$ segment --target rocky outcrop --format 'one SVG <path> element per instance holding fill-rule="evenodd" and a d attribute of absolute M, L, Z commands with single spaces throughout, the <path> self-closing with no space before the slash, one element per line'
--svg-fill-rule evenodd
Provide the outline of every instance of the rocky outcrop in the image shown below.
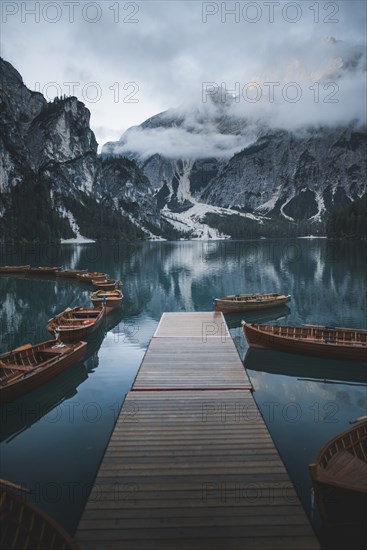
<path fill-rule="evenodd" d="M 0 138 L 0 232 L 4 240 L 54 240 L 73 238 L 110 238 L 127 239 L 144 238 L 151 235 L 151 229 L 160 231 L 160 219 L 146 178 L 134 162 L 127 159 L 102 160 L 97 153 L 97 144 L 94 134 L 90 128 L 90 111 L 75 97 L 55 98 L 54 102 L 47 102 L 41 94 L 28 90 L 18 72 L 6 61 L 0 60 L 2 79 L 0 105 L 2 120 Z M 143 209 L 138 211 L 137 204 L 143 204 Z"/>
<path fill-rule="evenodd" d="M 236 111 L 235 99 L 226 93 L 210 97 L 207 103 L 187 109 L 172 109 L 150 118 L 141 125 L 128 129 L 118 142 L 106 144 L 98 156 L 96 139 L 90 127 L 90 111 L 75 97 L 56 98 L 50 103 L 39 93 L 28 90 L 19 74 L 9 63 L 0 59 L 1 80 L 0 97 L 1 124 L 0 133 L 0 239 L 5 240 L 120 239 L 196 237 L 201 238 L 264 236 L 274 235 L 274 228 L 281 236 L 309 231 L 323 223 L 334 210 L 362 196 L 367 190 L 366 128 L 352 122 L 342 127 L 311 127 L 296 131 L 270 128 L 266 120 L 247 120 Z"/>
<path fill-rule="evenodd" d="M 324 221 L 332 211 L 345 203 L 349 203 L 363 195 L 367 186 L 367 164 L 365 154 L 367 139 L 366 128 L 352 122 L 346 127 L 329 128 L 331 127 L 308 128 L 297 131 L 274 130 L 259 121 L 257 126 L 243 119 L 234 120 L 229 110 L 214 111 L 211 118 L 196 116 L 196 122 L 190 126 L 187 119 L 172 110 L 153 117 L 136 129 L 127 130 L 119 142 L 105 144 L 102 154 L 109 156 L 126 151 L 130 158 L 134 158 L 151 182 L 159 208 L 178 213 L 189 209 L 196 203 L 208 206 L 208 212 L 213 206 L 240 212 L 297 222 L 304 221 L 317 222 Z M 185 145 L 190 132 L 194 142 L 203 136 L 215 146 L 219 140 L 232 136 L 234 141 L 223 141 L 224 146 L 234 144 L 238 150 L 233 155 L 230 147 L 223 151 L 223 156 L 207 157 L 199 150 L 189 157 L 177 157 L 167 148 L 166 137 L 175 135 Z M 161 136 L 162 146 L 167 155 L 156 153 L 148 157 L 140 150 L 133 152 L 130 145 L 137 142 L 131 138 L 132 132 L 140 133 L 142 141 L 149 141 L 153 130 L 157 139 Z M 167 126 L 171 133 L 167 135 Z"/>
<path fill-rule="evenodd" d="M 268 134 L 231 158 L 208 183 L 201 196 L 205 202 L 242 211 L 247 211 L 296 220 L 323 220 L 335 209 L 362 196 L 366 189 L 367 175 L 367 166 L 365 154 L 367 142 L 367 132 L 351 125 L 347 128 L 308 130 L 301 133 L 280 132 Z"/>

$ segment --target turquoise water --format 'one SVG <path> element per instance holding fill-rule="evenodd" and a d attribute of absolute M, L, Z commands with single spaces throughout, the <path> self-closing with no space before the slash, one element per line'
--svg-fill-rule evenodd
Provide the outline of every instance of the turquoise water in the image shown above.
<path fill-rule="evenodd" d="M 328 243 L 324 240 L 295 239 L 274 241 L 160 242 L 128 244 L 114 243 L 79 245 L 53 245 L 1 246 L 0 264 L 58 265 L 104 272 L 123 281 L 124 302 L 122 308 L 107 319 L 106 325 L 89 341 L 88 358 L 43 387 L 9 405 L 1 407 L 1 477 L 31 488 L 34 494 L 30 497 L 71 532 L 75 530 L 125 395 L 130 388 L 149 342 L 164 311 L 207 311 L 212 309 L 212 297 L 239 292 L 284 292 L 293 295 L 287 307 L 246 317 L 250 321 L 290 324 L 308 323 L 367 328 L 366 309 L 366 243 Z M 365 414 L 367 402 L 366 365 L 291 355 L 268 351 L 249 350 L 240 327 L 241 315 L 226 316 L 232 335 L 255 388 L 254 396 L 303 503 L 312 520 L 317 524 L 311 501 L 311 486 L 307 467 L 326 441 L 349 426 L 349 420 Z M 90 305 L 90 288 L 86 284 L 53 278 L 33 278 L 18 276 L 0 276 L 0 353 L 28 342 L 39 342 L 50 338 L 45 328 L 48 319 L 69 306 Z"/>

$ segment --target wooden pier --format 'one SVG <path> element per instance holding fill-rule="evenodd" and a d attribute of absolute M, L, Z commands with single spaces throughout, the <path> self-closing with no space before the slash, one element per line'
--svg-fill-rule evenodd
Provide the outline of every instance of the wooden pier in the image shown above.
<path fill-rule="evenodd" d="M 185 549 L 196 550 L 319 549 L 319 544 L 252 396 L 251 384 L 220 312 L 206 313 L 165 313 L 148 348 L 132 388 L 126 397 L 77 531 L 76 539 L 82 550 L 166 550 Z"/>

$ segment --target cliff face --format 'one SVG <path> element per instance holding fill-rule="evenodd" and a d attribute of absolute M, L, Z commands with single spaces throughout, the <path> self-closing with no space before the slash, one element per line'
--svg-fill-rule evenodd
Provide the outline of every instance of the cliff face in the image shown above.
<path fill-rule="evenodd" d="M 239 238 L 274 235 L 274 227 L 280 236 L 288 235 L 298 223 L 298 231 L 312 231 L 315 223 L 325 221 L 334 210 L 362 196 L 367 190 L 366 130 L 353 123 L 339 128 L 307 128 L 294 132 L 270 128 L 264 120 L 246 120 L 233 110 L 233 99 L 224 104 L 215 97 L 209 103 L 186 111 L 173 109 L 150 118 L 140 126 L 129 129 L 118 142 L 106 144 L 98 157 L 96 139 L 90 128 L 90 111 L 74 97 L 46 101 L 41 94 L 28 90 L 18 72 L 8 63 L 0 59 L 1 80 L 0 97 L 1 126 L 0 130 L 0 240 L 53 240 L 77 238 L 102 239 L 129 239 L 158 237 L 175 238 L 179 237 L 214 238 L 224 234 Z"/>
<path fill-rule="evenodd" d="M 131 130 L 127 131 L 118 142 L 106 144 L 101 152 L 107 156 L 126 151 L 130 158 L 134 158 L 150 180 L 159 208 L 178 213 L 188 209 L 198 202 L 210 212 L 213 206 L 245 214 L 271 217 L 279 220 L 319 222 L 324 221 L 333 210 L 360 197 L 366 191 L 367 173 L 366 151 L 367 139 L 367 129 L 352 123 L 346 127 L 328 128 L 306 128 L 298 132 L 272 129 L 260 122 L 256 130 L 244 120 L 236 122 L 222 110 L 221 117 L 217 116 L 189 127 L 182 115 L 175 118 L 173 113 L 163 113 L 149 120 L 133 131 L 149 142 L 153 128 L 157 137 L 161 136 L 163 144 L 167 133 L 167 124 L 178 139 L 182 138 L 182 130 L 191 135 L 194 141 L 203 135 L 213 142 L 212 129 L 216 131 L 215 140 L 232 137 L 238 151 L 222 156 L 206 157 L 202 155 L 175 158 L 172 154 L 167 155 L 156 153 L 148 157 L 140 151 L 133 151 L 132 146 L 137 140 L 131 139 Z"/>
<path fill-rule="evenodd" d="M 46 101 L 41 94 L 29 91 L 24 85 L 21 76 L 9 63 L 1 60 L 0 65 L 2 77 L 0 81 L 0 110 L 1 114 L 0 153 L 0 193 L 8 192 L 12 186 L 22 183 L 26 171 L 25 164 L 29 165 L 29 151 L 27 145 L 27 135 L 33 120 L 37 117 L 46 105 Z"/>
<path fill-rule="evenodd" d="M 97 142 L 90 128 L 90 111 L 74 97 L 58 99 L 49 104 L 41 94 L 28 90 L 19 74 L 9 63 L 0 59 L 2 78 L 0 102 L 2 121 L 0 137 L 0 228 L 3 239 L 40 240 L 79 238 L 141 238 L 151 234 L 145 227 L 146 217 L 150 226 L 160 228 L 159 214 L 155 207 L 155 202 L 146 191 L 147 180 L 135 163 L 126 159 L 113 159 L 102 162 L 97 153 Z M 141 211 L 135 215 L 136 223 L 131 213 L 141 201 L 142 194 L 147 217 Z"/>
<path fill-rule="evenodd" d="M 336 208 L 361 196 L 366 191 L 367 172 L 366 153 L 367 133 L 351 126 L 346 128 L 310 130 L 297 134 L 286 132 L 270 133 L 231 158 L 209 182 L 202 194 L 202 198 L 212 204 L 250 211 L 297 220 L 322 220 Z"/>

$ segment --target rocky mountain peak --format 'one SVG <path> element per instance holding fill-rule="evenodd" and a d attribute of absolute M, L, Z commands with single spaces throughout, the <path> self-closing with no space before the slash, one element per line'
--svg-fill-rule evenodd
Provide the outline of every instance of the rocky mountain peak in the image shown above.
<path fill-rule="evenodd" d="M 56 98 L 50 103 L 40 94 L 29 90 L 16 70 L 7 61 L 1 60 L 2 77 L 0 93 L 0 102 L 2 117 L 0 141 L 0 233 L 5 239 L 36 240 L 99 238 L 142 238 L 151 234 L 145 227 L 145 221 L 149 219 L 149 227 L 160 229 L 160 219 L 147 185 L 145 177 L 133 161 L 118 159 L 115 164 L 107 160 L 103 162 L 97 155 L 97 143 L 93 132 L 90 127 L 90 111 L 75 97 Z M 138 203 L 144 203 L 144 211 L 139 212 Z"/>
<path fill-rule="evenodd" d="M 96 139 L 90 127 L 90 112 L 76 97 L 60 98 L 48 103 L 43 96 L 28 89 L 17 71 L 1 58 L 2 79 L 0 91 L 1 124 L 0 143 L 0 233 L 4 239 L 46 240 L 75 238 L 106 239 L 167 238 L 190 237 L 203 238 L 263 236 L 274 235 L 275 227 L 279 235 L 318 231 L 331 212 L 366 193 L 367 169 L 365 154 L 367 139 L 366 127 L 353 121 L 343 126 L 306 126 L 293 131 L 271 127 L 255 118 L 246 118 L 237 111 L 235 97 L 222 88 L 214 89 L 206 102 L 165 111 L 126 131 L 118 142 L 106 144 L 98 157 Z"/>

